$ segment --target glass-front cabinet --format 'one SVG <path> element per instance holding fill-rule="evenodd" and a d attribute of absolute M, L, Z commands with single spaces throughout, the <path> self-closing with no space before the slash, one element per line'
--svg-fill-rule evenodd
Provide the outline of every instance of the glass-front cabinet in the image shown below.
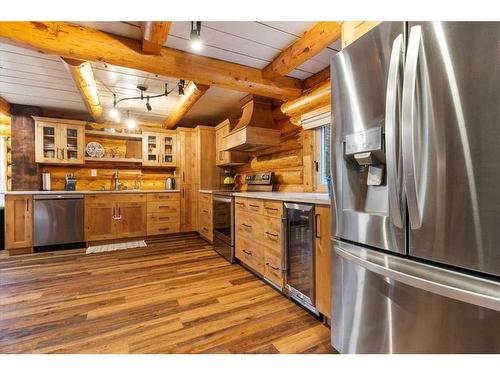
<path fill-rule="evenodd" d="M 84 164 L 84 130 L 85 128 L 83 124 L 70 124 L 59 122 L 55 120 L 40 118 L 35 118 L 36 129 L 35 134 L 35 160 L 37 163 L 58 164 Z"/>
<path fill-rule="evenodd" d="M 143 166 L 164 167 L 176 167 L 176 133 L 161 133 L 143 132 L 142 146 L 143 148 Z"/>

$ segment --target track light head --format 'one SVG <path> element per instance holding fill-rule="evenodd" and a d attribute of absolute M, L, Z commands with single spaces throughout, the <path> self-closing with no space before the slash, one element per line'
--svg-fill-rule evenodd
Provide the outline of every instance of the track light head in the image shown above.
<path fill-rule="evenodd" d="M 152 110 L 152 108 L 149 102 L 149 96 L 147 96 L 147 100 L 146 105 L 147 110 L 150 111 Z"/>
<path fill-rule="evenodd" d="M 183 79 L 179 81 L 178 86 L 178 92 L 179 96 L 185 96 L 184 88 L 185 86 L 185 79 L 184 81 Z"/>
<path fill-rule="evenodd" d="M 201 21 L 196 21 L 196 28 L 195 26 L 195 22 L 191 21 L 191 30 L 190 34 L 191 48 L 194 50 L 199 50 L 201 49 L 203 45 L 200 37 L 201 33 Z"/>

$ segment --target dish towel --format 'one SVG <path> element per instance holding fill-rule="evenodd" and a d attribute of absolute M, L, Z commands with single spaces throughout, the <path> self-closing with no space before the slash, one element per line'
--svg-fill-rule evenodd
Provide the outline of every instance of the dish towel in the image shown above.
<path fill-rule="evenodd" d="M 103 245 L 93 246 L 87 247 L 86 254 L 105 252 L 112 251 L 129 249 L 142 247 L 146 247 L 147 245 L 144 240 L 139 240 L 141 241 L 136 241 L 120 243 L 116 243 Z"/>

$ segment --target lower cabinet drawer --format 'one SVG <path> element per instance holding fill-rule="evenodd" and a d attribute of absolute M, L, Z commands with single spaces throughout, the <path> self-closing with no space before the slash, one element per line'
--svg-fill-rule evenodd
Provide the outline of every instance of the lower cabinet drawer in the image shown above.
<path fill-rule="evenodd" d="M 213 241 L 213 231 L 211 226 L 201 225 L 200 226 L 199 231 L 200 235 L 211 242 Z"/>
<path fill-rule="evenodd" d="M 264 274 L 264 259 L 262 246 L 260 244 L 237 235 L 236 238 L 236 248 L 235 252 L 236 256 L 240 261 L 248 266 L 260 274 Z"/>
<path fill-rule="evenodd" d="M 235 227 L 235 232 L 237 237 L 244 237 L 248 239 L 252 239 L 256 241 L 260 240 L 262 236 L 262 224 L 261 219 L 263 218 L 259 215 L 251 215 L 247 213 L 243 215 L 241 214 L 236 214 Z"/>
<path fill-rule="evenodd" d="M 262 224 L 260 227 L 261 231 L 259 238 L 263 244 L 276 250 L 281 251 L 282 237 L 282 232 L 281 230 L 282 222 L 280 218 L 261 216 Z"/>
<path fill-rule="evenodd" d="M 278 286 L 278 287 L 283 288 L 284 283 L 283 282 L 283 271 L 281 263 L 281 258 L 279 254 L 274 251 L 270 249 L 264 248 L 264 277 L 266 278 Z"/>
<path fill-rule="evenodd" d="M 173 212 L 167 212 L 163 213 L 157 212 L 153 212 L 155 213 L 148 213 L 147 216 L 147 220 L 148 226 L 163 223 L 176 223 L 180 222 L 180 217 L 179 213 Z"/>
<path fill-rule="evenodd" d="M 179 201 L 180 199 L 180 193 L 176 192 L 170 192 L 172 193 L 165 192 L 163 193 L 147 193 L 147 201 L 149 202 L 162 201 Z"/>
<path fill-rule="evenodd" d="M 171 212 L 180 213 L 180 201 L 176 201 L 174 200 L 170 201 L 166 200 L 167 201 L 160 201 L 148 202 L 147 205 L 147 209 L 148 213 L 161 212 Z"/>
<path fill-rule="evenodd" d="M 147 234 L 148 236 L 165 234 L 176 233 L 180 232 L 180 224 L 181 223 L 178 222 L 174 223 L 159 223 L 148 225 L 147 230 Z"/>

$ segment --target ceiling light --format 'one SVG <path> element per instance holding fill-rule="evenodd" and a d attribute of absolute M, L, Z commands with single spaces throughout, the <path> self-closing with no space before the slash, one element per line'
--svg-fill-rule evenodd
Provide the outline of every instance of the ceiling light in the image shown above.
<path fill-rule="evenodd" d="M 127 128 L 131 129 L 135 129 L 137 126 L 137 125 L 136 121 L 132 118 L 127 118 L 126 123 Z"/>
<path fill-rule="evenodd" d="M 200 38 L 201 32 L 201 21 L 196 21 L 196 28 L 195 26 L 195 22 L 191 21 L 191 30 L 190 34 L 191 48 L 194 50 L 200 50 L 203 46 L 202 42 Z"/>
<path fill-rule="evenodd" d="M 137 123 L 135 119 L 131 117 L 130 110 L 128 113 L 127 119 L 125 120 L 125 124 L 128 129 L 135 129 L 137 127 Z"/>
<path fill-rule="evenodd" d="M 152 108 L 149 102 L 149 95 L 147 98 L 146 107 L 149 112 L 150 110 L 151 112 Z"/>
<path fill-rule="evenodd" d="M 110 118 L 115 120 L 115 119 L 119 118 L 119 112 L 116 108 L 112 108 L 108 111 L 108 115 Z"/>
<path fill-rule="evenodd" d="M 178 92 L 179 96 L 183 96 L 185 95 L 184 88 L 185 84 L 185 80 L 180 80 L 178 84 Z"/>

